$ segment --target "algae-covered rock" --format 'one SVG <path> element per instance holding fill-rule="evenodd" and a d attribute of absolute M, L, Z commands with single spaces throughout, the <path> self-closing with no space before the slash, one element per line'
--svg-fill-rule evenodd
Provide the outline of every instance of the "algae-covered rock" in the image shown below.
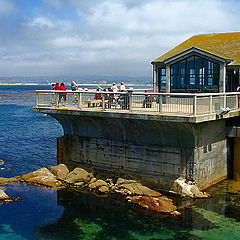
<path fill-rule="evenodd" d="M 137 196 L 129 197 L 131 196 L 127 197 L 127 198 L 129 202 L 136 204 L 144 208 L 155 212 L 162 213 L 170 213 L 175 215 L 179 215 L 179 212 L 175 211 L 178 209 L 176 207 L 171 200 L 166 197 L 158 197 L 158 198 L 150 196 Z"/>
<path fill-rule="evenodd" d="M 69 172 L 69 170 L 65 164 L 58 164 L 60 165 L 50 167 L 49 170 L 55 175 L 57 179 L 64 180 L 68 174 Z"/>
<path fill-rule="evenodd" d="M 91 179 L 91 174 L 85 170 L 81 168 L 76 168 L 68 174 L 65 180 L 68 183 L 74 183 L 84 181 L 82 182 L 88 183 Z"/>

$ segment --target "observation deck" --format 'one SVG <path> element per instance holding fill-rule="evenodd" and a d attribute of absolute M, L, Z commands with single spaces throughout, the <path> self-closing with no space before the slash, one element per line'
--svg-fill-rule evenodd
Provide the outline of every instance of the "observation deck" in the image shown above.
<path fill-rule="evenodd" d="M 198 188 L 203 189 L 227 177 L 233 163 L 229 151 L 232 137 L 229 133 L 232 122 L 238 122 L 239 110 L 239 92 L 225 93 L 200 93 L 196 94 L 133 92 L 78 91 L 46 91 L 38 90 L 36 94 L 36 102 L 34 110 L 38 112 L 47 114 L 56 119 L 62 125 L 65 135 L 58 139 L 57 153 L 59 163 L 65 163 L 70 169 L 76 167 L 92 168 L 109 176 L 118 176 L 136 179 L 149 186 L 164 190 L 170 190 L 173 183 L 179 176 L 197 182 Z M 238 144 L 233 148 L 238 149 Z"/>
<path fill-rule="evenodd" d="M 134 119 L 140 119 L 164 121 L 187 122 L 196 123 L 221 119 L 239 116 L 239 105 L 238 100 L 240 96 L 239 92 L 223 93 L 183 93 L 161 93 L 139 92 L 117 92 L 119 93 L 92 91 L 66 91 L 36 90 L 36 103 L 34 109 L 36 111 L 48 114 L 57 114 L 62 113 L 72 115 L 86 115 Z M 66 93 L 66 102 L 62 101 L 58 103 L 59 96 L 64 93 Z"/>

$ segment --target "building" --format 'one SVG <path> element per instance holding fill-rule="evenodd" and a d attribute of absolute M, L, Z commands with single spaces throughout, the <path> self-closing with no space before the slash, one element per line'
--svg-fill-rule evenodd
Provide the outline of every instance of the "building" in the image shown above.
<path fill-rule="evenodd" d="M 234 32 L 232 33 L 223 33 L 211 34 L 197 35 L 190 38 L 158 58 L 152 62 L 153 68 L 153 83 L 155 92 L 224 92 L 235 92 L 240 80 L 240 32 Z"/>
<path fill-rule="evenodd" d="M 35 111 L 47 114 L 56 119 L 62 125 L 65 135 L 58 139 L 57 152 L 59 163 L 64 163 L 71 169 L 78 167 L 90 168 L 114 178 L 121 176 L 130 179 L 137 179 L 146 185 L 167 191 L 171 189 L 174 181 L 180 177 L 196 182 L 199 189 L 205 189 L 213 184 L 226 178 L 240 179 L 240 92 L 235 92 L 239 81 L 240 55 L 240 33 L 223 33 L 194 36 L 152 62 L 154 73 L 154 87 L 155 93 L 136 92 L 126 93 L 114 93 L 118 98 L 127 93 L 128 101 L 128 109 L 118 108 L 107 97 L 108 92 L 101 92 L 101 103 L 96 104 L 95 92 L 87 91 L 67 92 L 67 106 L 51 106 L 52 96 L 58 98 L 58 94 L 44 90 L 36 92 L 36 102 Z M 147 94 L 155 96 L 150 108 L 144 107 Z"/>

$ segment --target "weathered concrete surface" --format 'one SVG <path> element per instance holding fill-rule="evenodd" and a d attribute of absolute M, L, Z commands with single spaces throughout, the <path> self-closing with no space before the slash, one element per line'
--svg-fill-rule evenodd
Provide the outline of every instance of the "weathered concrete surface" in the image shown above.
<path fill-rule="evenodd" d="M 59 163 L 64 163 L 71 169 L 77 167 L 92 168 L 100 171 L 107 172 L 113 176 L 119 176 L 141 180 L 144 184 L 165 190 L 170 190 L 171 186 L 176 179 L 180 177 L 196 181 L 199 188 L 203 189 L 220 180 L 226 178 L 227 172 L 226 132 L 225 119 L 215 121 L 199 123 L 149 120 L 149 117 L 136 119 L 120 117 L 105 117 L 97 116 L 95 112 L 93 116 L 74 114 L 73 115 L 65 114 L 49 114 L 60 122 L 64 130 L 64 136 L 58 140 L 58 157 Z"/>

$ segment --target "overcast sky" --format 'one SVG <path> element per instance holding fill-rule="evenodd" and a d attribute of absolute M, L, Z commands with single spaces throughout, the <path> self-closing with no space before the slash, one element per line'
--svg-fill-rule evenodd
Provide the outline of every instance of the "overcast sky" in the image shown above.
<path fill-rule="evenodd" d="M 147 76 L 151 75 L 151 61 L 155 59 L 192 35 L 217 32 L 233 32 L 240 31 L 240 0 L 116 0 L 0 0 L 0 76 L 46 76 L 67 75 L 71 76 L 94 75 Z"/>

